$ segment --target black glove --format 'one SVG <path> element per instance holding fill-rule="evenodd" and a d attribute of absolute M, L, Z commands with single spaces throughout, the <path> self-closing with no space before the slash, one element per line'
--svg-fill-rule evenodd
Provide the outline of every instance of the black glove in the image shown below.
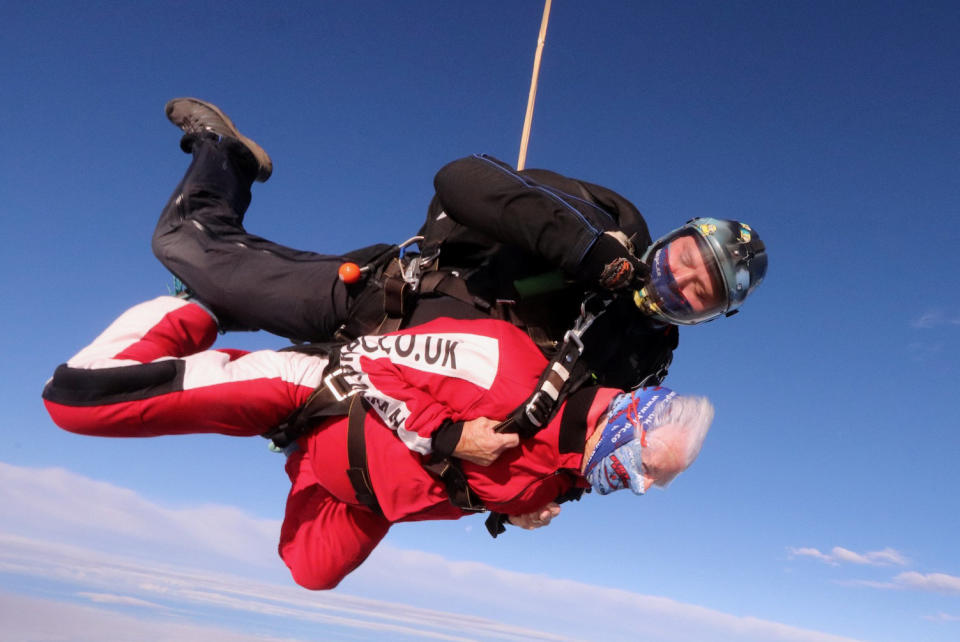
<path fill-rule="evenodd" d="M 485 526 L 492 537 L 495 538 L 506 531 L 505 524 L 510 522 L 507 514 L 491 512 L 485 521 Z"/>
<path fill-rule="evenodd" d="M 581 273 L 584 281 L 595 283 L 608 290 L 615 290 L 629 287 L 638 281 L 645 281 L 649 274 L 648 268 L 634 255 L 629 247 L 611 233 L 604 233 L 599 237 L 585 257 L 581 265 Z"/>

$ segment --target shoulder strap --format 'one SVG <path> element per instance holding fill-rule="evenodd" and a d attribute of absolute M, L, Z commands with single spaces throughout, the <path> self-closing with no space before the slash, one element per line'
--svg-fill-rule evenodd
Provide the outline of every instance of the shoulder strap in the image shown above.
<path fill-rule="evenodd" d="M 566 397 L 581 387 L 591 376 L 589 371 L 580 360 L 584 349 L 582 337 L 592 324 L 606 309 L 611 300 L 592 295 L 586 299 L 581 307 L 581 313 L 574 325 L 566 334 L 558 352 L 550 361 L 540 378 L 534 391 L 521 406 L 516 409 L 507 419 L 494 429 L 498 432 L 518 433 L 522 439 L 529 438 L 547 425 Z"/>

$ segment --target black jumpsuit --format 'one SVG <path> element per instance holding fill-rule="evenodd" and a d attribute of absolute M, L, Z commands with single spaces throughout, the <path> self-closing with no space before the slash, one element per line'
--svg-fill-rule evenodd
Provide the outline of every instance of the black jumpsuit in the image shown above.
<path fill-rule="evenodd" d="M 329 341 L 349 316 L 353 300 L 362 286 L 345 286 L 336 271 L 347 258 L 363 263 L 390 246 L 375 246 L 342 255 L 328 255 L 292 249 L 247 233 L 242 224 L 255 174 L 237 141 L 200 137 L 192 140 L 192 163 L 162 213 L 153 238 L 153 251 L 163 264 L 220 318 L 222 325 L 263 330 L 298 341 Z M 435 175 L 435 193 L 424 228 L 430 238 L 443 237 L 442 266 L 453 255 L 456 268 L 474 267 L 468 280 L 471 292 L 486 300 L 505 297 L 503 284 L 559 268 L 568 279 L 585 281 L 585 259 L 604 230 L 623 230 L 641 251 L 652 241 L 643 218 L 631 203 L 611 190 L 544 170 L 517 171 L 490 156 L 474 155 L 447 164 Z M 676 328 L 652 325 L 625 298 L 601 319 L 608 327 L 593 333 L 606 339 L 592 351 L 591 367 L 610 376 L 600 378 L 604 384 L 630 388 L 641 372 L 668 358 L 677 341 Z M 572 323 L 586 288 L 579 286 L 529 301 L 520 308 L 523 322 L 547 327 L 551 339 L 558 339 Z M 467 318 L 483 317 L 483 311 L 455 302 L 422 301 L 415 305 L 406 325 L 423 322 L 440 315 Z M 423 247 L 424 255 L 436 248 Z"/>

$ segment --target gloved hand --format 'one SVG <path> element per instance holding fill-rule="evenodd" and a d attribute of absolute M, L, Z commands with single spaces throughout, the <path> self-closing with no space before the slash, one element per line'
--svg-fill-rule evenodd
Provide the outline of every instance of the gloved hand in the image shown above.
<path fill-rule="evenodd" d="M 648 267 L 634 255 L 632 245 L 625 235 L 618 231 L 607 231 L 599 237 L 582 262 L 582 272 L 585 281 L 596 283 L 607 290 L 616 290 L 630 287 L 639 281 L 646 281 L 649 275 Z"/>

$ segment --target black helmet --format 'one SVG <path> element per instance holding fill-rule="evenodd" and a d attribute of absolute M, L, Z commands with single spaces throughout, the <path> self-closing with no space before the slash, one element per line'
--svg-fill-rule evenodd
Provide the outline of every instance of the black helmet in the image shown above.
<path fill-rule="evenodd" d="M 650 268 L 650 280 L 641 290 L 634 292 L 634 302 L 644 312 L 667 323 L 691 325 L 734 314 L 749 294 L 762 282 L 767 270 L 767 257 L 764 244 L 749 225 L 735 221 L 710 218 L 696 218 L 653 243 L 644 254 L 643 260 Z M 684 247 L 696 248 L 694 262 L 708 275 L 712 290 L 709 297 L 692 305 L 679 289 L 669 259 L 671 243 L 687 237 L 693 242 Z"/>

